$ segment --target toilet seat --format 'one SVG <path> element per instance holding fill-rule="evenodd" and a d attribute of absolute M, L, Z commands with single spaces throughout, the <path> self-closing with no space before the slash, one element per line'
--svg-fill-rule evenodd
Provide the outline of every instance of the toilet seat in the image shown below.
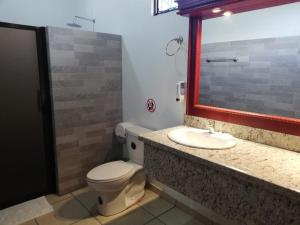
<path fill-rule="evenodd" d="M 94 188 L 94 189 L 100 191 L 98 190 L 109 192 L 113 192 L 120 189 L 124 188 L 124 185 L 127 185 L 128 182 L 130 182 L 130 178 L 137 172 L 143 169 L 143 167 L 132 162 L 116 161 L 108 163 L 99 166 L 90 171 L 87 175 L 87 179 L 89 186 Z"/>
<path fill-rule="evenodd" d="M 87 175 L 88 182 L 89 181 L 95 183 L 105 183 L 109 182 L 109 183 L 113 182 L 117 182 L 119 181 L 128 179 L 132 174 L 134 167 L 132 164 L 124 162 L 125 161 L 116 161 L 108 163 L 99 166 L 91 170 Z"/>

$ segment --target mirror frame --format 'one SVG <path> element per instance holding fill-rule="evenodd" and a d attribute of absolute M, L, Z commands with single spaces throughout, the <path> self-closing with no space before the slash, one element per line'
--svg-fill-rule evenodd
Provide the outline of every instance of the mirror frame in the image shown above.
<path fill-rule="evenodd" d="M 188 63 L 187 99 L 187 110 L 186 114 L 188 115 L 200 117 L 232 123 L 257 128 L 293 135 L 300 136 L 300 119 L 291 118 L 250 112 L 229 109 L 203 105 L 199 104 L 200 82 L 201 75 L 200 70 L 202 26 L 202 22 L 201 9 L 200 12 L 198 10 L 198 16 L 190 16 L 189 29 L 189 40 Z M 247 7 L 244 11 L 248 11 L 252 8 Z M 238 11 L 242 12 L 243 10 Z"/>

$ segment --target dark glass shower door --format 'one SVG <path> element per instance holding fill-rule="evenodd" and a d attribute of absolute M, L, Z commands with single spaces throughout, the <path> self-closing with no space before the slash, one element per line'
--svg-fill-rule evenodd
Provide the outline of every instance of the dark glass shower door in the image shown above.
<path fill-rule="evenodd" d="M 13 28 L 0 26 L 0 112 L 0 176 L 1 180 L 0 191 L 0 209 L 43 195 L 48 192 L 47 155 L 45 148 L 45 142 L 43 126 L 43 115 L 41 111 L 40 85 L 39 60 L 38 54 L 37 33 L 34 29 Z"/>

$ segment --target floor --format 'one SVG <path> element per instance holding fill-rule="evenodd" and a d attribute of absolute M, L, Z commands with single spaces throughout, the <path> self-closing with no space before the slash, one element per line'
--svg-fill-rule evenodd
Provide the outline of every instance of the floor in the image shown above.
<path fill-rule="evenodd" d="M 109 217 L 105 217 L 98 214 L 95 205 L 96 198 L 94 193 L 89 188 L 85 188 L 63 196 L 51 195 L 47 196 L 48 201 L 54 207 L 54 212 L 34 219 L 21 225 L 72 225 L 70 224 L 79 225 L 206 225 L 199 221 L 192 215 L 180 209 L 171 202 L 161 197 L 152 191 L 147 189 L 144 198 L 137 204 L 131 207 L 125 211 L 117 215 Z"/>
<path fill-rule="evenodd" d="M 37 198 L 3 209 L 0 210 L 0 225 L 14 225 L 19 224 L 30 219 L 35 218 L 48 213 L 53 212 L 53 208 L 49 203 L 46 198 L 45 196 Z"/>

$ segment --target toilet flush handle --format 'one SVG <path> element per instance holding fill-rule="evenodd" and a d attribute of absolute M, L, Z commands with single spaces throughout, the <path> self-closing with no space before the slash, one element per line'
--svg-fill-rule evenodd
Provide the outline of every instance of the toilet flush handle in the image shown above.
<path fill-rule="evenodd" d="M 103 201 L 101 197 L 98 197 L 98 202 L 101 206 L 103 203 Z"/>
<path fill-rule="evenodd" d="M 131 147 L 134 151 L 136 149 L 136 145 L 133 141 L 131 144 Z"/>

